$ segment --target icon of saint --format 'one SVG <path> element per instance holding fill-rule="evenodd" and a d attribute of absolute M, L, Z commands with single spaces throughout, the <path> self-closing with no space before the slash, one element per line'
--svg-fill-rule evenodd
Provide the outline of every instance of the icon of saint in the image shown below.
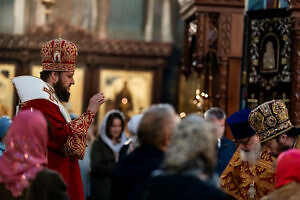
<path fill-rule="evenodd" d="M 263 69 L 268 70 L 276 69 L 275 68 L 275 54 L 273 43 L 269 41 L 270 42 L 267 42 L 266 46 L 266 50 L 263 56 Z"/>

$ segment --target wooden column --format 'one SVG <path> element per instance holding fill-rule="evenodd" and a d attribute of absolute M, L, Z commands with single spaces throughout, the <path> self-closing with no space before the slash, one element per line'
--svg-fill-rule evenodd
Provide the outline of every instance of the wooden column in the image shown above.
<path fill-rule="evenodd" d="M 226 112 L 227 112 L 227 99 L 228 81 L 227 83 L 228 75 L 228 65 L 229 65 L 228 61 L 228 57 L 222 56 L 220 58 L 220 65 L 219 70 L 220 68 L 219 79 L 219 97 L 218 106 Z"/>
<path fill-rule="evenodd" d="M 97 34 L 100 39 L 107 39 L 108 31 L 108 25 L 110 10 L 110 1 L 108 0 L 98 0 L 96 4 L 97 4 L 97 16 L 96 27 L 95 27 Z"/>
<path fill-rule="evenodd" d="M 196 60 L 199 66 L 199 64 L 200 64 L 204 65 L 204 61 L 206 54 L 208 51 L 208 45 L 207 47 L 208 41 L 208 37 L 207 32 L 208 34 L 209 17 L 207 13 L 198 13 L 196 14 L 197 20 L 197 36 L 196 43 Z M 196 70 L 197 72 L 197 69 Z"/>
<path fill-rule="evenodd" d="M 228 78 L 229 80 L 228 85 L 227 104 L 228 105 L 227 110 L 227 114 L 228 116 L 237 111 L 240 109 L 240 100 L 241 78 L 240 73 L 241 75 L 241 70 L 242 60 L 239 58 L 231 58 L 229 62 L 228 73 Z"/>
<path fill-rule="evenodd" d="M 292 44 L 293 46 L 292 53 L 293 51 L 292 60 L 292 70 L 293 80 L 292 85 L 291 110 L 290 117 L 291 115 L 291 120 L 294 125 L 299 126 L 300 124 L 300 12 L 299 10 L 297 11 L 293 11 L 292 15 L 294 19 L 293 36 Z M 298 3 L 295 4 L 300 4 L 300 2 Z"/>
<path fill-rule="evenodd" d="M 162 3 L 162 9 L 161 26 L 161 41 L 166 42 L 171 42 L 173 41 L 172 28 L 171 9 L 171 1 L 169 0 L 163 0 Z"/>
<path fill-rule="evenodd" d="M 97 61 L 97 57 L 92 55 L 87 57 L 86 69 L 84 79 L 85 86 L 84 90 L 83 109 L 82 107 L 83 113 L 87 108 L 87 107 L 89 104 L 89 99 L 100 90 L 99 85 L 99 65 Z"/>
<path fill-rule="evenodd" d="M 228 13 L 222 13 L 220 14 L 219 27 L 219 36 L 218 53 L 220 60 L 219 81 L 219 107 L 221 108 L 227 113 L 227 103 L 228 83 L 228 74 L 229 58 L 231 51 L 231 42 L 232 38 L 231 37 L 232 15 Z"/>
<path fill-rule="evenodd" d="M 154 14 L 155 0 L 148 0 L 146 20 L 144 36 L 145 41 L 152 41 L 153 37 L 153 28 Z"/>

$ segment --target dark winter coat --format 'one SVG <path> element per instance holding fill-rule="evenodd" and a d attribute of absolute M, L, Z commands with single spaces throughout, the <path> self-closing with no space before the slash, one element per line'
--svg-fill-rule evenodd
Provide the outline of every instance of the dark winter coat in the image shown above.
<path fill-rule="evenodd" d="M 219 149 L 218 147 L 218 158 L 216 168 L 216 172 L 218 175 L 219 177 L 223 172 L 224 170 L 227 166 L 230 160 L 235 152 L 236 149 L 233 142 L 227 138 L 223 137 L 222 139 L 221 137 L 221 145 Z"/>
<path fill-rule="evenodd" d="M 35 178 L 31 181 L 30 182 L 30 186 L 27 188 L 23 190 L 22 195 L 16 198 L 12 196 L 11 192 L 6 189 L 4 183 L 0 184 L 0 199 L 7 200 L 68 200 L 69 198 L 67 192 L 67 187 L 60 174 L 49 169 L 46 168 L 41 171 L 37 173 Z"/>
<path fill-rule="evenodd" d="M 134 199 L 145 200 L 168 200 L 166 199 L 175 200 L 226 200 L 226 194 L 221 191 L 208 183 L 204 182 L 198 178 L 194 176 L 180 175 L 158 175 L 160 176 L 151 177 L 147 185 L 142 193 L 139 197 Z"/>
<path fill-rule="evenodd" d="M 116 163 L 115 156 L 113 152 L 109 146 L 101 139 L 103 138 L 98 137 L 95 141 L 92 146 L 91 153 L 91 199 L 94 200 L 106 200 L 110 198 L 111 179 L 112 171 Z"/>
<path fill-rule="evenodd" d="M 155 147 L 151 145 L 143 145 L 135 149 L 132 153 L 131 153 L 123 159 L 118 162 L 115 169 L 113 173 L 112 182 L 112 199 L 115 200 L 125 199 L 130 199 L 133 191 L 138 190 L 144 185 L 147 179 L 151 174 L 154 170 L 159 168 L 163 160 L 163 152 Z"/>

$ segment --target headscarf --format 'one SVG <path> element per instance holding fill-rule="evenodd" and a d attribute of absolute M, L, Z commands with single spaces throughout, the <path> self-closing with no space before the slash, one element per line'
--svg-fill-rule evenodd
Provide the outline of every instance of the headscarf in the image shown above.
<path fill-rule="evenodd" d="M 14 197 L 19 197 L 22 193 L 23 189 L 28 187 L 30 180 L 35 179 L 36 173 L 42 170 L 47 162 L 46 154 L 47 140 L 48 135 L 47 130 L 47 123 L 44 117 L 40 111 L 34 110 L 35 111 L 24 110 L 26 111 L 21 111 L 18 115 L 14 117 L 13 122 L 7 134 L 6 139 L 6 150 L 0 160 L 0 183 L 5 183 L 5 188 L 11 192 Z"/>
<path fill-rule="evenodd" d="M 280 187 L 293 181 L 300 183 L 300 171 L 299 173 L 300 166 L 300 151 L 296 149 L 291 149 L 280 154 L 278 158 L 277 164 L 276 175 L 276 188 L 280 188 Z"/>
<path fill-rule="evenodd" d="M 107 113 L 104 118 L 100 126 L 100 136 L 103 141 L 111 148 L 114 153 L 118 153 L 122 147 L 126 140 L 126 134 L 124 130 L 122 131 L 120 140 L 121 139 L 120 143 L 116 144 L 113 144 L 112 140 L 107 136 L 106 131 L 106 127 L 108 118 L 111 114 L 116 113 L 120 115 L 124 122 L 125 120 L 125 118 L 122 112 L 114 109 L 108 112 Z"/>
<path fill-rule="evenodd" d="M 128 129 L 131 134 L 131 136 L 136 136 L 137 134 L 138 127 L 142 117 L 144 116 L 141 114 L 137 114 L 139 115 L 135 115 L 131 117 L 127 125 Z"/>

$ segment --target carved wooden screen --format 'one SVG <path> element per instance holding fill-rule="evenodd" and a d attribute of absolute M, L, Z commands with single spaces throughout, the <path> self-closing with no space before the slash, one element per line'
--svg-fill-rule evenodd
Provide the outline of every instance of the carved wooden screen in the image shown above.
<path fill-rule="evenodd" d="M 152 95 L 153 91 L 153 78 L 154 73 L 148 70 L 125 70 L 121 68 L 117 69 L 103 68 L 99 71 L 100 82 L 99 80 L 99 91 L 103 92 L 107 100 L 105 104 L 100 107 L 99 125 L 107 111 L 113 109 L 117 109 L 123 112 L 126 119 L 127 120 L 134 115 L 139 114 L 145 109 L 149 107 L 151 104 Z"/>
<path fill-rule="evenodd" d="M 181 94 L 179 98 L 179 111 L 183 113 L 188 113 L 195 112 L 204 113 L 209 108 L 213 106 L 219 106 L 220 92 L 218 83 L 220 74 L 219 71 L 220 70 L 219 65 L 217 52 L 218 52 L 219 21 L 219 13 L 198 13 L 195 19 L 192 19 L 186 23 L 185 48 L 183 57 L 184 59 L 183 65 L 181 69 L 185 77 L 180 77 L 179 93 Z M 188 86 L 189 90 L 185 90 Z"/>
<path fill-rule="evenodd" d="M 248 82 L 247 105 L 252 108 L 266 101 L 274 99 L 283 99 L 289 107 L 290 103 L 291 89 L 291 31 L 292 21 L 287 10 L 268 10 L 252 11 L 248 12 L 247 48 L 246 61 L 248 72 Z"/>

